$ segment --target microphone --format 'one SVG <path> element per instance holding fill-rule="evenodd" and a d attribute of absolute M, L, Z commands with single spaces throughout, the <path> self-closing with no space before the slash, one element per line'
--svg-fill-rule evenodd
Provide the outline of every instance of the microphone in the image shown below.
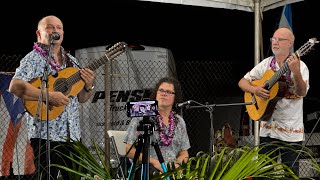
<path fill-rule="evenodd" d="M 181 108 L 188 105 L 192 103 L 192 100 L 188 100 L 188 101 L 180 103 L 177 103 L 176 106 L 177 108 Z"/>
<path fill-rule="evenodd" d="M 59 33 L 55 32 L 54 31 L 51 35 L 50 33 L 50 37 L 49 35 L 50 39 L 55 40 L 59 40 L 60 38 L 60 37 Z"/>

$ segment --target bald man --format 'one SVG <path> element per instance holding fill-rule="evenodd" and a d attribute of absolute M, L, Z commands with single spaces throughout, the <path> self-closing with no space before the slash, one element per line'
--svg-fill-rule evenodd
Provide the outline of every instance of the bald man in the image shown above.
<path fill-rule="evenodd" d="M 34 178 L 39 179 L 47 179 L 48 172 L 46 167 L 49 163 L 47 161 L 47 140 L 50 139 L 50 150 L 56 147 L 60 147 L 58 150 L 68 155 L 69 151 L 63 148 L 58 145 L 68 143 L 72 140 L 80 140 L 81 136 L 80 127 L 80 121 L 79 104 L 87 101 L 93 93 L 92 89 L 95 77 L 94 72 L 86 68 L 79 69 L 78 60 L 66 51 L 61 45 L 64 38 L 63 22 L 56 16 L 51 15 L 42 18 L 38 23 L 36 32 L 37 42 L 34 43 L 33 50 L 26 55 L 20 62 L 20 66 L 16 70 L 15 74 L 10 84 L 9 90 L 17 96 L 28 102 L 32 101 L 37 104 L 38 99 L 44 102 L 48 99 L 49 109 L 56 107 L 60 107 L 64 106 L 61 113 L 53 111 L 48 112 L 49 115 L 56 114 L 55 118 L 49 119 L 46 118 L 46 113 L 43 113 L 38 117 L 29 110 L 25 115 L 27 119 L 28 130 L 28 134 L 34 153 L 36 160 L 37 171 Z M 61 75 L 58 73 L 68 67 L 77 68 L 81 78 L 85 84 L 78 94 L 71 96 L 65 94 L 61 89 L 56 91 L 50 90 L 46 96 L 45 86 L 41 88 L 36 87 L 31 84 L 32 80 L 45 76 L 45 70 L 47 69 L 48 75 Z M 50 163 L 65 165 L 64 161 L 71 165 L 67 158 L 63 159 L 53 151 L 50 151 Z M 51 167 L 50 175 L 52 179 L 57 179 L 59 168 Z M 64 180 L 68 180 L 68 174 L 61 170 Z M 43 177 L 37 177 L 39 170 Z M 37 167 L 40 162 L 41 166 Z M 41 108 L 45 108 L 44 104 Z"/>
<path fill-rule="evenodd" d="M 278 28 L 270 39 L 273 55 L 263 60 L 250 71 L 239 81 L 238 85 L 243 91 L 251 95 L 261 102 L 269 102 L 264 115 L 259 119 L 260 123 L 260 144 L 270 144 L 262 149 L 260 153 L 266 153 L 276 148 L 278 146 L 269 146 L 274 143 L 283 145 L 283 143 L 292 144 L 295 149 L 301 149 L 301 145 L 305 138 L 304 135 L 303 112 L 303 99 L 307 94 L 309 87 L 309 70 L 305 63 L 299 59 L 296 54 L 290 52 L 293 46 L 295 38 L 291 30 L 286 28 Z M 290 152 L 288 154 L 286 149 L 281 149 L 274 153 L 272 157 L 278 155 L 280 152 L 282 162 L 287 164 L 293 170 L 296 175 L 299 173 L 298 158 L 296 153 Z M 270 99 L 270 94 L 273 89 L 265 88 L 265 83 L 260 81 L 260 83 L 252 83 L 253 81 L 258 82 L 262 79 L 269 80 L 271 77 L 276 79 L 279 85 L 278 95 L 274 99 Z M 289 69 L 278 77 L 274 75 L 270 77 L 265 72 L 270 71 L 276 73 L 281 67 L 283 70 L 285 65 Z"/>

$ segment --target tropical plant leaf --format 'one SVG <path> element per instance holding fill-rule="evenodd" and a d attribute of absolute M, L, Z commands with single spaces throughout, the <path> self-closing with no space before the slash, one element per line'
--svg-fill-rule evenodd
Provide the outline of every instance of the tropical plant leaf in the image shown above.
<path fill-rule="evenodd" d="M 64 157 L 67 158 L 73 162 L 73 164 L 72 168 L 56 164 L 52 164 L 52 166 L 55 166 L 63 169 L 69 172 L 74 174 L 73 179 L 78 179 L 78 176 L 83 177 L 90 179 L 94 177 L 96 175 L 104 179 L 111 179 L 112 177 L 111 170 L 108 169 L 105 163 L 105 159 L 102 157 L 106 157 L 105 154 L 101 148 L 93 141 L 93 145 L 96 157 L 94 155 L 82 142 L 78 141 L 74 141 L 73 140 L 72 145 L 65 145 L 65 148 L 71 148 L 70 154 L 64 154 L 58 151 L 56 151 L 59 155 Z"/>
<path fill-rule="evenodd" d="M 307 156 L 314 160 L 310 163 L 314 169 L 320 172 L 320 167 L 316 160 L 312 156 L 313 154 L 307 148 L 300 150 L 295 150 L 289 145 L 282 144 L 265 154 L 260 154 L 259 151 L 265 146 L 253 147 L 245 146 L 232 149 L 227 147 L 220 149 L 221 151 L 210 154 L 202 151 L 198 152 L 195 157 L 190 157 L 188 161 L 177 168 L 172 164 L 167 164 L 167 172 L 153 176 L 152 179 L 166 179 L 169 177 L 173 179 L 190 180 L 213 180 L 244 179 L 250 177 L 265 177 L 273 179 L 299 179 L 288 166 L 282 163 L 277 162 L 278 156 L 270 156 L 275 152 L 279 150 L 280 148 L 290 150 L 295 153 L 299 152 L 302 156 Z M 101 147 L 93 141 L 94 154 L 83 144 L 79 141 L 75 141 L 71 148 L 77 153 L 71 153 L 70 155 L 60 154 L 60 155 L 70 159 L 74 162 L 74 166 L 72 168 L 52 164 L 55 166 L 64 169 L 73 174 L 76 180 L 80 177 L 83 177 L 87 179 L 94 179 L 93 176 L 98 176 L 104 179 L 111 179 L 113 171 L 108 169 L 108 158 Z"/>

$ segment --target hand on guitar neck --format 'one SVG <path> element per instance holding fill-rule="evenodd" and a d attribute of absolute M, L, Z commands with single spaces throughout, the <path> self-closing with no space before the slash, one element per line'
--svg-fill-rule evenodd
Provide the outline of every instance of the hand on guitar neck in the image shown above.
<path fill-rule="evenodd" d="M 94 71 L 93 71 L 88 68 L 85 68 L 80 70 L 80 74 L 81 78 L 85 84 L 84 88 L 83 89 L 79 94 L 78 99 L 79 97 L 79 102 L 82 103 L 86 102 L 90 97 L 92 94 L 91 92 L 93 85 L 95 77 Z"/>

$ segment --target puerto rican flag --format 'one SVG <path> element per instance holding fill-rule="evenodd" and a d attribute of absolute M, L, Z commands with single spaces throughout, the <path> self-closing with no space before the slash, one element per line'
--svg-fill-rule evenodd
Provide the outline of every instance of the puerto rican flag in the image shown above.
<path fill-rule="evenodd" d="M 0 165 L 1 169 L 0 172 L 0 176 L 10 176 L 10 168 L 12 164 L 12 166 L 14 175 L 21 175 L 32 174 L 35 172 L 34 157 L 32 147 L 31 147 L 27 132 L 26 119 L 25 121 L 24 114 L 25 110 L 21 99 L 8 92 L 8 88 L 11 80 L 13 76 L 10 74 L 4 74 L 0 72 Z"/>

